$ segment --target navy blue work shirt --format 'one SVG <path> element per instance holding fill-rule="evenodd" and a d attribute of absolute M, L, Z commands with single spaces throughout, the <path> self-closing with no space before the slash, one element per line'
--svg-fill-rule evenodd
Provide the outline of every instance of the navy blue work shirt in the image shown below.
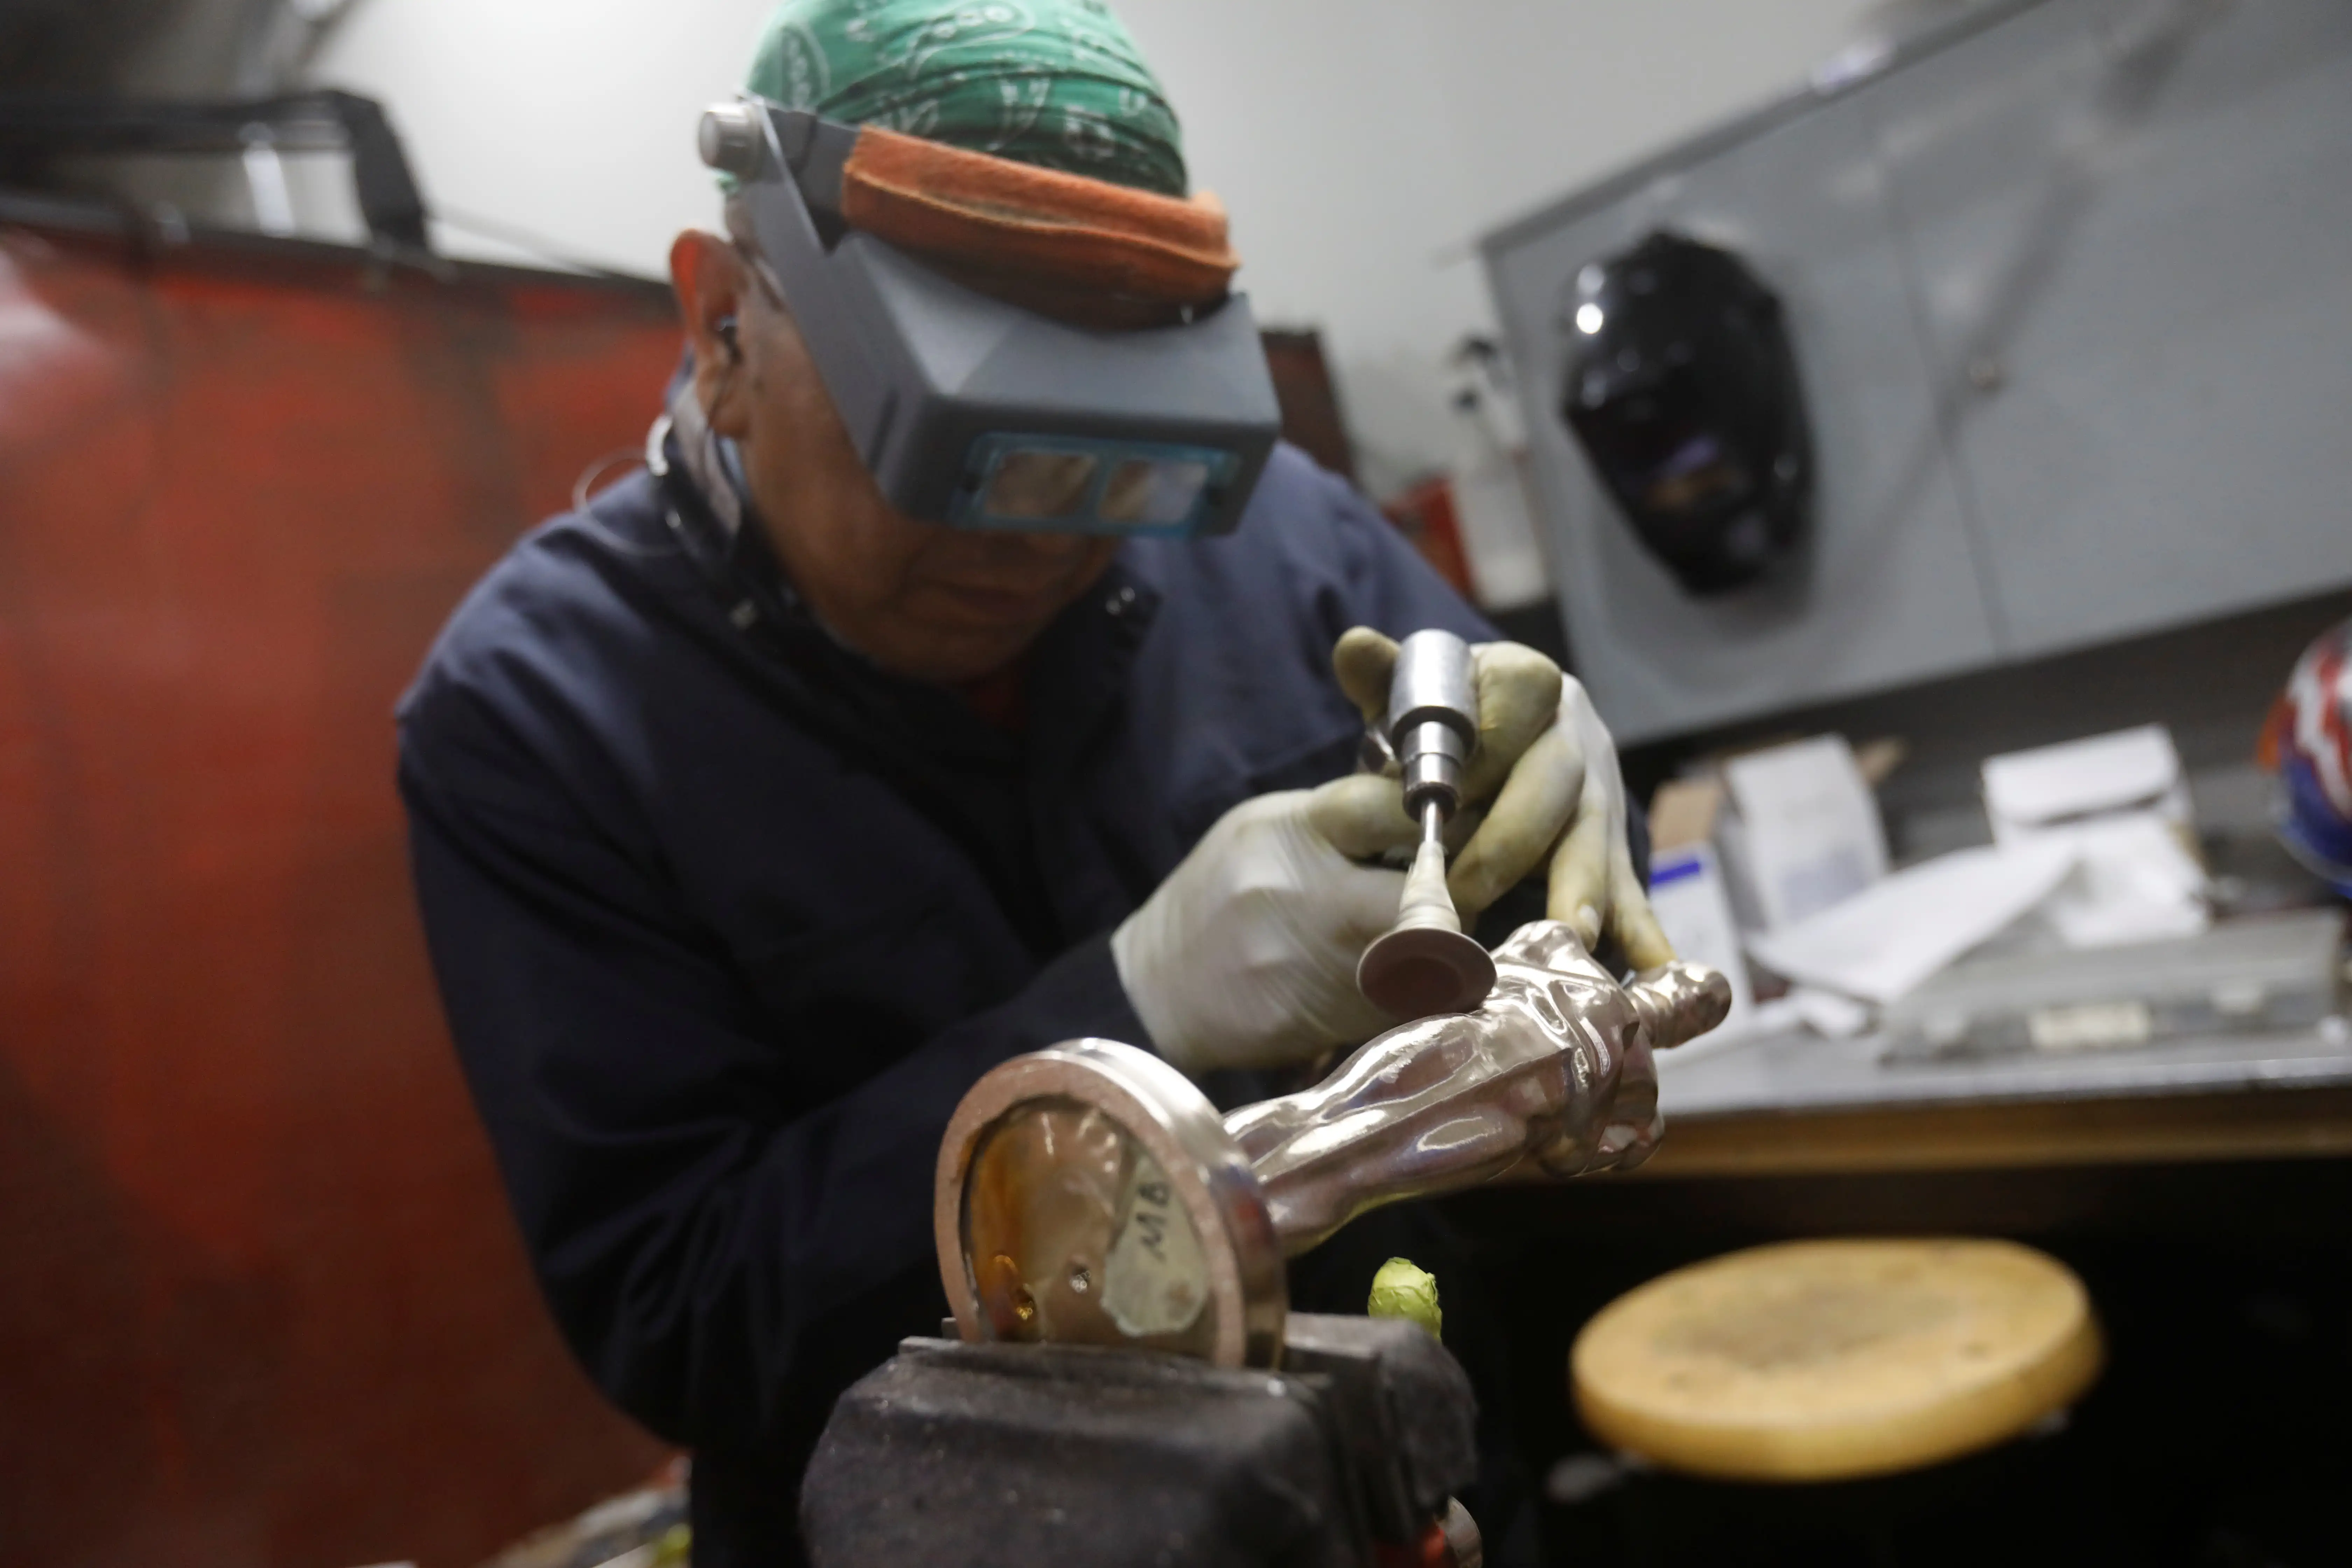
<path fill-rule="evenodd" d="M 717 574 L 669 516 L 688 479 L 637 475 L 524 537 L 458 607 L 401 706 L 399 782 L 409 810 L 415 881 L 451 1029 L 541 1287 L 571 1346 L 611 1399 L 658 1435 L 693 1448 L 698 1563 L 791 1560 L 795 1480 L 839 1391 L 943 1313 L 930 1221 L 935 1153 L 953 1106 L 985 1069 L 1017 1054 L 1081 1035 L 1150 1043 L 1119 984 L 1107 939 L 1224 811 L 1256 794 L 1325 782 L 1351 767 L 1362 723 L 1329 672 L 1332 644 L 1349 626 L 1496 636 L 1353 490 L 1286 446 L 1276 453 L 1237 531 L 1222 539 L 1128 542 L 1102 580 L 1043 634 L 1027 668 L 1024 732 L 992 728 L 954 692 L 883 674 L 796 612 L 753 525 Z"/>

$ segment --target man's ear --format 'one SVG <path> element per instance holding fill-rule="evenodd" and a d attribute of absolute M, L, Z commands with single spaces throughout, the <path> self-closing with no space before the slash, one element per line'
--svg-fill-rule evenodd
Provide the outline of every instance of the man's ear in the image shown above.
<path fill-rule="evenodd" d="M 738 324 L 750 279 L 740 257 L 727 240 L 708 232 L 688 229 L 675 238 L 669 258 L 674 288 L 693 355 L 695 390 L 713 431 L 732 437 L 743 436 L 748 426 L 748 375 L 742 374 L 743 347 Z"/>

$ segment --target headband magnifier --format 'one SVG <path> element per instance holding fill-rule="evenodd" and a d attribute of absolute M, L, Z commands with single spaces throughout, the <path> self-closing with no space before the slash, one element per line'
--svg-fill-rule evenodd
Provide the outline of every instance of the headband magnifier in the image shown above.
<path fill-rule="evenodd" d="M 1226 532 L 1236 525 L 1277 436 L 1279 412 L 1256 327 L 1244 298 L 1234 293 L 1164 325 L 1106 331 L 1064 322 L 979 292 L 842 218 L 842 180 L 859 130 L 748 95 L 706 112 L 698 138 L 703 162 L 737 178 L 761 267 L 792 312 L 844 425 L 885 497 L 902 513 L 961 528 L 1180 537 Z"/>

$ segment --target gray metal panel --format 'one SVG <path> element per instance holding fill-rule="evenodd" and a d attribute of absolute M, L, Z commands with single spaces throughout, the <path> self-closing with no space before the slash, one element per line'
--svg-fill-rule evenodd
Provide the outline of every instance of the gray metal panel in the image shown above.
<path fill-rule="evenodd" d="M 1882 81 L 1760 132 L 1552 226 L 1522 225 L 1487 242 L 1491 282 L 1520 372 L 1536 483 L 1577 667 L 1620 739 L 1638 742 L 1808 700 L 1859 692 L 1981 665 L 1996 656 L 1965 517 L 1955 492 L 1864 106 L 1885 88 Z M 1580 267 L 1663 225 L 1738 249 L 1784 298 L 1812 412 L 1821 474 L 1815 549 L 1783 579 L 1717 600 L 1693 600 L 1641 548 L 1600 489 L 1556 411 L 1562 364 L 1559 301 Z"/>
<path fill-rule="evenodd" d="M 1727 147 L 1752 139 L 1885 73 L 1964 42 L 1979 32 L 2048 0 L 1971 0 L 1949 18 L 1904 34 L 1899 39 L 1867 37 L 1817 67 L 1809 82 L 1752 110 L 1731 118 L 1590 184 L 1548 202 L 1480 237 L 1481 248 L 1489 251 L 1534 238 L 1646 186 L 1654 179 L 1694 164 Z"/>
<path fill-rule="evenodd" d="M 2188 1040 L 2137 1049 L 2022 1057 L 2005 1060 L 1886 1065 L 1878 1059 L 1886 1040 L 1875 1032 L 1831 1041 L 1806 1032 L 1701 1041 L 1660 1056 L 1660 1107 L 1685 1126 L 1712 1117 L 1941 1105 L 2098 1100 L 2241 1090 L 2275 1091 L 2352 1084 L 2352 1047 L 2339 1030 Z"/>
<path fill-rule="evenodd" d="M 2334 0 L 2063 0 L 1916 64 L 1871 95 L 1919 269 L 1939 385 L 1963 388 L 1972 362 L 1999 390 L 1962 398 L 1957 436 L 1993 563 L 1994 592 L 2011 655 L 2024 656 L 2197 619 L 2352 582 L 2352 511 L 2346 483 L 2352 382 L 2352 6 Z"/>

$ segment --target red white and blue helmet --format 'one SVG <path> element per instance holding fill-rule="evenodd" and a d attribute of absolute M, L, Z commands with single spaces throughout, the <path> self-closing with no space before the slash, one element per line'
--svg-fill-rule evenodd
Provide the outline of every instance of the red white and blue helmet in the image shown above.
<path fill-rule="evenodd" d="M 2278 781 L 2274 824 L 2280 839 L 2295 858 L 2352 898 L 2352 621 L 2347 621 L 2315 640 L 2301 657 L 2266 725 L 2263 743 L 2263 763 L 2274 769 Z"/>

